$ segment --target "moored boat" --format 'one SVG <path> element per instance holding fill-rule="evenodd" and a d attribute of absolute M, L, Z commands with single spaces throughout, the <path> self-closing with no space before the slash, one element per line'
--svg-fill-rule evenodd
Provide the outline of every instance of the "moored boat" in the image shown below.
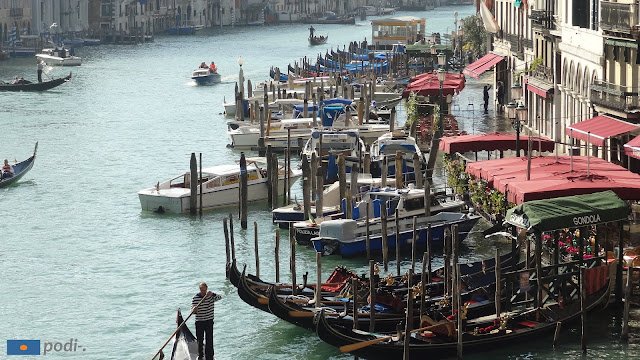
<path fill-rule="evenodd" d="M 563 325 L 580 318 L 580 303 L 575 301 L 564 305 L 554 304 L 543 307 L 503 313 L 496 325 L 496 315 L 467 320 L 468 327 L 472 327 L 471 331 L 462 331 L 462 345 L 466 354 L 488 351 L 526 341 L 553 332 L 560 321 Z M 316 334 L 324 341 L 356 356 L 368 359 L 398 359 L 403 357 L 405 342 L 397 337 L 398 333 L 368 333 L 354 330 L 349 327 L 332 324 L 327 316 L 321 313 L 316 318 Z M 444 321 L 410 331 L 408 359 L 444 358 L 456 355 L 457 349 L 455 322 Z M 589 311 L 607 302 L 609 294 L 609 281 L 597 291 L 585 298 L 585 311 Z M 436 331 L 437 327 L 445 331 Z M 485 332 L 480 330 L 490 329 Z"/>
<path fill-rule="evenodd" d="M 70 73 L 66 77 L 54 79 L 48 81 L 38 82 L 33 82 L 21 80 L 16 83 L 4 83 L 0 81 L 0 91 L 39 91 L 48 90 L 56 87 L 62 84 L 71 80 L 72 74 Z"/>
<path fill-rule="evenodd" d="M 373 176 L 381 176 L 381 172 L 383 164 L 385 158 L 387 158 L 387 175 L 391 176 L 396 174 L 395 155 L 399 150 L 402 155 L 402 174 L 405 174 L 407 180 L 414 180 L 415 171 L 413 161 L 414 154 L 416 154 L 421 164 L 419 171 L 423 171 L 426 164 L 424 156 L 419 147 L 415 139 L 401 131 L 394 131 L 393 133 L 389 132 L 383 135 L 374 141 L 371 146 L 371 172 Z"/>
<path fill-rule="evenodd" d="M 32 156 L 27 159 L 16 164 L 12 166 L 13 175 L 9 177 L 4 176 L 0 177 L 0 188 L 8 187 L 18 181 L 33 167 L 37 152 L 38 144 L 36 141 L 35 149 Z"/>
<path fill-rule="evenodd" d="M 398 234 L 400 240 L 396 240 L 395 225 L 389 226 L 387 237 L 388 250 L 393 250 L 398 246 L 403 250 L 411 249 L 415 240 L 417 248 L 425 248 L 430 229 L 431 245 L 436 248 L 443 248 L 446 230 L 456 224 L 459 232 L 458 241 L 461 242 L 480 219 L 479 215 L 461 213 L 442 212 L 428 217 L 416 217 L 417 229 L 412 228 L 412 219 L 406 218 L 399 222 L 401 230 Z M 356 220 L 338 219 L 325 221 L 320 224 L 319 237 L 311 239 L 315 250 L 324 254 L 322 255 L 340 254 L 344 257 L 349 257 L 367 254 L 366 229 L 358 226 Z M 381 253 L 383 249 L 382 233 L 379 231 L 369 235 L 371 253 Z M 416 231 L 416 239 L 412 238 Z"/>
<path fill-rule="evenodd" d="M 380 189 L 373 189 L 363 196 L 361 201 L 354 208 L 354 219 L 358 221 L 353 224 L 343 226 L 355 226 L 354 232 L 359 235 L 366 227 L 366 211 L 369 206 L 370 220 L 370 231 L 380 233 L 381 229 L 380 211 L 382 203 L 386 203 L 388 214 L 388 232 L 395 227 L 395 210 L 397 209 L 400 220 L 405 222 L 417 216 L 417 221 L 420 225 L 425 214 L 424 189 L 417 189 L 410 184 L 409 188 L 400 190 L 388 188 Z M 311 239 L 319 236 L 322 223 L 327 219 L 317 218 L 312 221 L 308 220 L 293 224 L 296 242 L 303 244 L 310 245 Z M 432 193 L 430 203 L 431 216 L 444 211 L 452 212 L 460 210 L 464 205 L 464 201 L 456 199 L 439 199 Z"/>
<path fill-rule="evenodd" d="M 202 209 L 209 209 L 231 205 L 238 203 L 238 191 L 240 175 L 240 165 L 221 165 L 202 169 L 202 180 L 198 179 L 197 191 L 197 206 L 200 207 L 200 198 L 202 198 Z M 160 183 L 153 187 L 142 190 L 138 192 L 142 210 L 161 212 L 184 213 L 190 211 L 191 184 L 191 172 L 185 172 L 173 178 Z M 264 158 L 247 158 L 248 188 L 248 202 L 265 200 L 268 194 L 267 187 L 266 168 L 262 166 L 267 163 Z M 289 184 L 284 184 L 285 170 L 283 165 L 279 164 L 278 172 L 280 181 L 279 182 L 278 194 L 283 194 L 286 186 L 292 185 L 301 175 L 301 170 L 295 169 L 289 169 Z"/>
<path fill-rule="evenodd" d="M 71 55 L 70 50 L 63 47 L 57 47 L 55 48 L 46 48 L 42 50 L 42 52 L 36 55 L 37 59 L 49 65 L 54 66 L 80 66 L 82 63 L 82 58 L 77 56 Z"/>

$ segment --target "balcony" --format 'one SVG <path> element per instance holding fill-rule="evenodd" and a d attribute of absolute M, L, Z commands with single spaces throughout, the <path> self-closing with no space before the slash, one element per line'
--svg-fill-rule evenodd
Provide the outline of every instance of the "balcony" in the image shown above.
<path fill-rule="evenodd" d="M 545 10 L 534 10 L 532 9 L 528 19 L 531 19 L 531 24 L 533 29 L 543 32 L 547 32 L 551 30 L 555 30 L 555 24 L 553 20 L 553 11 Z"/>
<path fill-rule="evenodd" d="M 624 112 L 628 112 L 639 108 L 638 95 L 639 95 L 638 88 L 634 88 L 617 85 L 600 80 L 596 80 L 590 87 L 590 101 L 595 105 Z"/>
<path fill-rule="evenodd" d="M 519 36 L 514 34 L 506 34 L 505 33 L 504 38 L 510 45 L 511 52 L 519 59 L 522 60 L 524 59 L 524 42 L 526 41 Z"/>
<path fill-rule="evenodd" d="M 601 17 L 600 26 L 603 31 L 610 32 L 631 34 L 638 22 L 638 4 L 618 3 L 604 1 L 600 2 L 601 10 Z"/>
<path fill-rule="evenodd" d="M 23 8 L 11 8 L 10 11 L 10 16 L 13 17 L 22 17 L 23 15 Z"/>
<path fill-rule="evenodd" d="M 540 65 L 531 71 L 530 75 L 535 78 L 541 81 L 545 82 L 549 84 L 554 84 L 554 76 L 553 69 L 549 67 L 542 65 Z"/>

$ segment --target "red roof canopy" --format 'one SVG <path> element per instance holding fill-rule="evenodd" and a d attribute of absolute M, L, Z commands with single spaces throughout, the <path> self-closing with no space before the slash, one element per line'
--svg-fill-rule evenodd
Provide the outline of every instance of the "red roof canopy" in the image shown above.
<path fill-rule="evenodd" d="M 639 159 L 640 159 L 640 136 L 638 136 L 633 139 L 624 145 L 625 153 L 629 156 Z"/>
<path fill-rule="evenodd" d="M 557 163 L 554 156 L 532 157 L 531 165 L 530 180 L 526 180 L 527 166 L 527 159 L 523 157 L 517 158 L 509 158 L 474 162 L 467 165 L 466 172 L 487 181 L 492 187 L 501 192 L 507 194 L 508 201 L 518 204 L 526 201 L 580 194 L 584 194 L 611 189 L 623 200 L 640 200 L 640 175 L 633 173 L 622 167 L 595 157 L 573 156 L 573 171 L 571 171 L 571 158 L 566 156 L 558 157 Z M 587 159 L 589 170 L 587 173 Z"/>
<path fill-rule="evenodd" d="M 477 79 L 486 71 L 505 58 L 502 56 L 491 53 L 489 53 L 467 66 L 463 71 L 463 74 Z"/>
<path fill-rule="evenodd" d="M 498 150 L 502 151 L 507 150 L 516 150 L 516 135 L 501 133 L 488 133 L 484 134 L 467 135 L 452 137 L 442 137 L 439 144 L 439 149 L 449 154 L 459 152 L 459 153 L 483 151 L 484 150 L 489 151 Z M 551 139 L 537 137 L 533 139 L 533 150 L 554 151 L 554 143 Z M 520 145 L 521 149 L 526 149 L 529 137 L 520 135 Z"/>
<path fill-rule="evenodd" d="M 407 99 L 411 92 L 414 92 L 421 96 L 436 96 L 440 94 L 440 83 L 435 72 L 421 74 L 410 79 L 409 84 L 403 93 L 403 97 Z M 451 95 L 459 93 L 465 87 L 465 78 L 462 74 L 447 73 L 443 83 L 442 94 L 445 95 Z"/>
<path fill-rule="evenodd" d="M 638 126 L 618 120 L 612 118 L 607 116 L 599 116 L 571 125 L 566 127 L 565 131 L 568 136 L 599 146 L 603 146 L 605 139 L 625 133 L 640 129 Z"/>

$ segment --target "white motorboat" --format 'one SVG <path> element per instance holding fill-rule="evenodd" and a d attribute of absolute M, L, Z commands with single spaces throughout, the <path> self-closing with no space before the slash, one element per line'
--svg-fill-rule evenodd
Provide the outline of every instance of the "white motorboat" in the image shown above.
<path fill-rule="evenodd" d="M 82 63 L 82 58 L 77 56 L 70 55 L 69 50 L 63 47 L 58 47 L 54 48 L 46 48 L 42 50 L 42 53 L 36 55 L 36 58 L 41 61 L 48 65 L 53 66 L 80 66 Z"/>
<path fill-rule="evenodd" d="M 216 83 L 220 83 L 221 79 L 221 75 L 217 71 L 217 69 L 213 70 L 208 67 L 206 68 L 199 68 L 193 71 L 191 78 L 199 85 L 206 85 Z"/>
<path fill-rule="evenodd" d="M 401 151 L 403 166 L 402 173 L 408 176 L 408 180 L 414 179 L 414 170 L 413 157 L 416 153 L 423 166 L 425 163 L 425 159 L 419 147 L 416 142 L 415 138 L 409 136 L 402 131 L 397 130 L 392 133 L 388 132 L 381 136 L 372 143 L 370 152 L 371 156 L 371 171 L 373 176 L 380 176 L 384 158 L 388 157 L 387 166 L 387 174 L 390 176 L 395 175 L 395 156 L 397 151 Z"/>
<path fill-rule="evenodd" d="M 398 216 L 403 228 L 412 225 L 412 221 L 415 216 L 419 226 L 425 223 L 425 194 L 424 189 L 417 189 L 410 183 L 408 188 L 402 189 L 388 188 L 374 189 L 362 195 L 362 199 L 357 203 L 352 212 L 356 227 L 361 231 L 366 228 L 366 211 L 369 206 L 370 220 L 370 231 L 375 232 L 380 232 L 381 226 L 381 204 L 385 202 L 387 210 L 389 231 L 392 232 L 395 226 L 395 211 L 398 210 Z M 310 244 L 311 238 L 319 235 L 319 225 L 326 220 L 333 220 L 335 216 L 306 220 L 293 224 L 296 240 L 300 243 Z M 430 202 L 431 216 L 443 211 L 452 212 L 460 211 L 465 203 L 460 199 L 454 199 L 440 198 L 431 193 Z"/>
<path fill-rule="evenodd" d="M 273 123 L 265 129 L 265 144 L 268 139 L 272 141 L 276 139 L 280 141 L 284 141 L 284 147 L 286 147 L 286 142 L 287 136 L 290 132 L 292 141 L 300 137 L 307 139 L 311 133 L 313 126 L 313 121 L 310 117 L 306 119 L 283 119 Z M 228 131 L 228 134 L 234 148 L 248 148 L 257 146 L 260 135 L 259 123 L 254 125 L 240 126 L 237 129 Z"/>
<path fill-rule="evenodd" d="M 235 164 L 231 165 L 221 165 L 202 169 L 202 180 L 198 182 L 196 207 L 200 208 L 200 194 L 202 190 L 202 209 L 208 209 L 237 204 L 240 173 L 240 165 Z M 191 172 L 185 172 L 166 181 L 157 183 L 156 186 L 142 190 L 138 192 L 142 210 L 161 212 L 184 213 L 190 211 L 191 184 Z M 248 188 L 248 202 L 266 200 L 268 194 L 266 173 L 265 158 L 247 158 Z M 279 195 L 284 193 L 285 185 L 285 166 L 279 162 L 278 171 L 279 176 L 278 189 Z M 302 171 L 298 169 L 289 169 L 289 187 L 302 175 Z"/>

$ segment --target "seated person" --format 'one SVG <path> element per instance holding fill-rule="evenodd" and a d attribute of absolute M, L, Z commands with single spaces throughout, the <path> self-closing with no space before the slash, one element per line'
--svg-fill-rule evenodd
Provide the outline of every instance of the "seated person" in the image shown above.
<path fill-rule="evenodd" d="M 4 159 L 4 164 L 2 167 L 2 179 L 9 178 L 13 176 L 14 174 L 13 168 L 12 167 L 9 163 L 7 159 Z"/>
<path fill-rule="evenodd" d="M 209 67 L 212 72 L 216 72 L 217 70 L 217 68 L 214 62 L 215 61 L 212 61 Z"/>

